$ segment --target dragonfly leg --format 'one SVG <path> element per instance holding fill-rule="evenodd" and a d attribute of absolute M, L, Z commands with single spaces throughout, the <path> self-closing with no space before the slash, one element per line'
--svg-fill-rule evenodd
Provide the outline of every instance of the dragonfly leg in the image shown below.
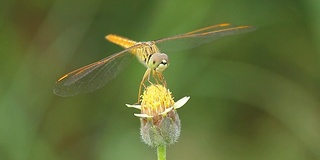
<path fill-rule="evenodd" d="M 167 84 L 165 79 L 162 73 L 161 73 L 157 76 L 161 76 L 158 78 L 161 79 L 162 84 L 166 87 L 167 87 Z"/>
<path fill-rule="evenodd" d="M 142 85 L 145 89 L 146 88 L 145 84 L 144 84 L 146 80 L 150 83 L 152 84 L 150 80 L 150 74 L 151 70 L 149 67 L 144 74 L 144 75 L 140 83 L 138 95 L 138 99 L 137 104 L 141 103 L 140 102 L 142 87 Z"/>
<path fill-rule="evenodd" d="M 160 84 L 158 80 L 159 79 L 161 81 L 158 77 L 160 76 L 158 76 L 158 72 L 154 71 L 156 70 L 153 70 L 152 75 L 154 79 L 157 84 Z"/>
<path fill-rule="evenodd" d="M 159 80 L 164 87 L 167 87 L 167 85 L 164 77 L 162 73 L 160 72 L 156 72 L 154 76 L 155 79 L 159 79 Z M 159 85 L 158 81 L 157 82 Z"/>
<path fill-rule="evenodd" d="M 166 87 L 166 82 L 162 73 L 161 72 L 157 72 L 153 70 L 152 75 L 154 79 L 157 84 L 161 84 Z"/>

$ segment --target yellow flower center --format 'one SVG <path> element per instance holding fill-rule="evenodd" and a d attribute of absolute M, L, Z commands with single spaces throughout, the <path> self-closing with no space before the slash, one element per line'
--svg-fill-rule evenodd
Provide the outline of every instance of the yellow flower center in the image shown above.
<path fill-rule="evenodd" d="M 141 112 L 142 114 L 146 114 L 150 116 L 156 116 L 163 112 L 168 108 L 172 107 L 174 105 L 174 101 L 170 91 L 168 89 L 161 85 L 149 85 L 145 90 L 142 96 L 141 108 Z"/>

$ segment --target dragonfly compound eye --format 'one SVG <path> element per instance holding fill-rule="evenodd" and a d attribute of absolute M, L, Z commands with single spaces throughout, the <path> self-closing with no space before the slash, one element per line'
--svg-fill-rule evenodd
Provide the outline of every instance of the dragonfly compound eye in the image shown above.
<path fill-rule="evenodd" d="M 158 72 L 163 72 L 168 66 L 169 60 L 167 55 L 163 53 L 156 53 L 152 55 L 150 59 L 150 61 L 151 59 L 153 64 L 150 66 L 149 67 L 154 69 Z"/>

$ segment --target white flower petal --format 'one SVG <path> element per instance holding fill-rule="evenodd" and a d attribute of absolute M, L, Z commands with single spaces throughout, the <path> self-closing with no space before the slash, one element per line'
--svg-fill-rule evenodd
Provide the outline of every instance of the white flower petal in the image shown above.
<path fill-rule="evenodd" d="M 126 104 L 127 107 L 131 108 L 135 108 L 141 110 L 141 105 L 134 105 Z"/>
<path fill-rule="evenodd" d="M 154 117 L 146 114 L 133 114 L 137 117 L 144 118 L 152 118 Z"/>
<path fill-rule="evenodd" d="M 175 108 L 173 107 L 169 107 L 171 108 L 168 108 L 163 112 L 159 114 L 164 115 L 171 111 L 171 110 Z"/>
<path fill-rule="evenodd" d="M 187 96 L 182 98 L 176 102 L 175 103 L 173 107 L 175 108 L 173 109 L 177 109 L 182 107 L 190 98 L 191 97 Z"/>

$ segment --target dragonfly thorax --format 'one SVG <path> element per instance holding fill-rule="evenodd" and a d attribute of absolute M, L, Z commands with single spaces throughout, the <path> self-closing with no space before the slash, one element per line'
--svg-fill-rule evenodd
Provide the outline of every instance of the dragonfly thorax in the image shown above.
<path fill-rule="evenodd" d="M 153 41 L 149 41 L 145 42 L 138 42 L 134 45 L 138 46 L 130 51 L 137 56 L 138 60 L 148 68 L 160 73 L 164 71 L 168 66 L 169 62 L 168 56 L 164 53 L 160 53 L 160 51 Z"/>
<path fill-rule="evenodd" d="M 147 66 L 152 69 L 156 71 L 156 72 L 160 72 L 160 73 L 164 71 L 168 66 L 169 64 L 169 60 L 168 56 L 164 53 L 155 53 L 151 55 L 147 63 Z"/>

